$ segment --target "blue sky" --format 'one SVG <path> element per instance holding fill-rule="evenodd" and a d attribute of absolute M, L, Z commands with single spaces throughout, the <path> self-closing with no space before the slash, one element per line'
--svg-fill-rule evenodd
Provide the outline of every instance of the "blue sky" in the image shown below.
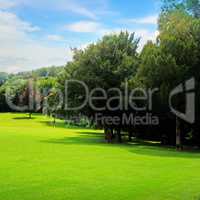
<path fill-rule="evenodd" d="M 94 42 L 101 38 L 104 34 L 117 33 L 121 30 L 127 30 L 130 32 L 135 32 L 137 37 L 141 37 L 140 50 L 147 40 L 155 40 L 157 34 L 158 34 L 156 22 L 160 11 L 160 0 L 101 0 L 0 0 L 0 71 L 12 72 L 13 73 L 35 69 L 40 67 L 56 65 L 62 65 L 71 60 L 72 56 L 71 47 L 84 48 L 90 43 Z"/>

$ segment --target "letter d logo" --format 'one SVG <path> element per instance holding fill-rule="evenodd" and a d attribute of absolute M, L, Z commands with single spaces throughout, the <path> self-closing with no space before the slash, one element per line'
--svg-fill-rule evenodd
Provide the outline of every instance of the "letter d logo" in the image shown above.
<path fill-rule="evenodd" d="M 184 85 L 182 84 L 178 85 L 176 88 L 171 91 L 169 98 L 169 105 L 172 112 L 178 117 L 191 124 L 195 122 L 195 91 L 194 93 L 195 86 L 195 80 L 196 79 L 192 78 L 191 79 L 185 82 L 185 91 L 184 89 Z M 178 94 L 180 94 L 181 93 L 185 93 L 186 95 L 186 102 L 185 113 L 181 113 L 181 112 L 173 108 L 172 101 L 172 97 L 173 97 Z"/>

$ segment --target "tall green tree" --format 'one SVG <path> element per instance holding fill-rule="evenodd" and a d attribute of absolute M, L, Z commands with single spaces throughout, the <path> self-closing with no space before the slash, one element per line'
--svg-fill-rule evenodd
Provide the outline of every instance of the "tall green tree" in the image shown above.
<path fill-rule="evenodd" d="M 134 38 L 134 34 L 130 34 L 127 32 L 121 32 L 120 34 L 116 34 L 104 36 L 103 39 L 94 44 L 91 45 L 84 50 L 74 50 L 74 58 L 73 62 L 69 63 L 66 68 L 65 75 L 61 78 L 60 82 L 63 86 L 65 80 L 72 79 L 83 81 L 89 88 L 91 90 L 98 87 L 108 90 L 113 87 L 121 88 L 126 79 L 130 79 L 136 72 L 138 66 L 137 49 L 139 40 Z M 77 87 L 77 91 L 79 91 L 83 88 L 78 89 Z M 70 91 L 74 92 L 74 88 Z"/>
<path fill-rule="evenodd" d="M 186 1 L 185 5 L 186 3 L 186 9 L 187 7 L 188 11 L 192 13 L 194 17 L 199 18 L 200 18 L 200 1 L 198 0 L 184 0 Z"/>
<path fill-rule="evenodd" d="M 170 12 L 176 10 L 182 10 L 182 11 L 184 10 L 188 12 L 188 14 L 189 14 L 195 17 L 196 18 L 200 18 L 200 1 L 198 0 L 163 0 L 162 12 L 164 13 L 166 12 Z"/>
<path fill-rule="evenodd" d="M 84 50 L 74 50 L 74 57 L 73 61 L 66 66 L 66 70 L 64 76 L 59 80 L 62 87 L 66 79 L 67 80 L 72 79 L 84 82 L 87 86 L 90 91 L 95 88 L 101 88 L 107 91 L 111 88 L 120 88 L 124 85 L 125 81 L 131 79 L 135 74 L 139 63 L 137 50 L 138 46 L 139 39 L 135 38 L 134 33 L 130 34 L 127 32 L 122 32 L 119 34 L 113 34 L 105 36 L 95 44 L 90 45 Z M 68 96 L 69 104 L 73 105 L 77 105 L 85 99 L 85 93 L 82 86 L 75 84 L 70 84 L 68 91 Z M 93 116 L 97 111 L 93 109 L 88 105 L 78 112 L 81 112 L 89 117 Z M 93 102 L 96 107 L 101 108 L 106 106 L 106 100 L 101 101 L 97 101 Z M 97 92 L 94 94 L 101 98 L 102 92 Z"/>
<path fill-rule="evenodd" d="M 149 42 L 143 49 L 140 55 L 141 63 L 135 78 L 131 81 L 132 85 L 137 85 L 141 86 L 145 88 L 152 88 L 159 87 L 159 93 L 155 97 L 154 102 L 156 102 L 154 107 L 154 111 L 162 113 L 163 111 L 166 116 L 171 115 L 169 110 L 168 99 L 170 92 L 173 88 L 191 78 L 191 77 L 195 77 L 198 82 L 200 75 L 199 65 L 200 63 L 200 45 L 199 41 L 200 31 L 200 20 L 196 18 L 189 14 L 186 10 L 182 9 L 174 9 L 169 7 L 169 10 L 167 10 L 160 15 L 159 24 L 159 35 L 155 44 Z M 180 128 L 180 122 L 179 118 L 175 120 L 177 125 L 176 130 L 177 145 L 181 145 L 181 138 L 183 138 L 183 134 Z M 180 100 L 185 98 L 182 96 L 177 98 L 177 99 L 174 103 L 177 107 L 178 110 L 183 109 L 184 102 L 180 101 Z M 172 5 L 179 1 L 166 1 Z"/>

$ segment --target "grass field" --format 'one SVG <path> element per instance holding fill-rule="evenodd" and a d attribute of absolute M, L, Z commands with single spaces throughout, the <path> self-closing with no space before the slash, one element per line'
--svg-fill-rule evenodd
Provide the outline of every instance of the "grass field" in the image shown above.
<path fill-rule="evenodd" d="M 60 121 L 56 127 L 52 127 L 48 118 L 38 115 L 33 115 L 34 119 L 26 119 L 26 114 L 0 114 L 0 200 L 200 200 L 200 153 L 178 152 L 172 149 L 143 145 L 138 143 L 126 145 L 108 144 L 104 142 L 103 135 L 100 131 L 81 129 L 69 129 Z"/>

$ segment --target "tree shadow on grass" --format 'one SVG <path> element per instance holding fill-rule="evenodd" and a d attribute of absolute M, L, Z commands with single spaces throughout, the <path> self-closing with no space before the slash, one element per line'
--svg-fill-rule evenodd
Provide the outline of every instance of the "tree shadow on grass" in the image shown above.
<path fill-rule="evenodd" d="M 64 122 L 57 122 L 54 124 L 53 120 L 51 121 L 52 120 L 48 120 L 46 121 L 40 121 L 41 124 L 51 127 L 62 128 L 66 128 L 66 126 Z"/>
<path fill-rule="evenodd" d="M 78 135 L 74 137 L 66 137 L 59 139 L 53 139 L 44 141 L 40 141 L 42 142 L 54 144 L 71 145 L 85 145 L 104 146 L 107 148 L 122 148 L 132 153 L 146 156 L 167 157 L 187 158 L 196 159 L 200 159 L 200 151 L 195 150 L 185 151 L 176 151 L 175 147 L 164 146 L 157 142 L 144 141 L 140 140 L 135 140 L 132 142 L 120 144 L 115 143 L 113 144 L 109 144 L 105 141 L 103 132 L 90 131 L 92 132 L 87 131 L 88 129 L 89 128 L 73 127 L 69 127 L 62 121 L 57 121 L 54 127 L 53 121 L 41 121 L 41 123 L 45 124 L 45 125 L 58 128 L 71 129 L 75 130 L 77 129 L 81 129 L 84 131 L 75 131 Z"/>
<path fill-rule="evenodd" d="M 67 137 L 59 139 L 53 139 L 42 141 L 41 142 L 49 143 L 54 144 L 72 145 L 104 145 L 106 144 L 104 140 L 100 138 L 92 137 L 90 138 L 86 136 L 79 136 L 75 137 Z"/>
<path fill-rule="evenodd" d="M 35 117 L 31 117 L 31 118 L 27 116 L 28 117 L 15 117 L 12 119 L 17 120 L 30 120 L 35 119 Z"/>
<path fill-rule="evenodd" d="M 107 144 L 105 140 L 102 133 L 90 132 L 77 132 L 77 136 L 75 137 L 66 137 L 59 139 L 53 139 L 42 141 L 40 142 L 60 145 L 88 145 L 99 146 L 109 148 L 118 148 L 126 150 L 129 152 L 143 156 L 161 157 L 176 158 L 198 159 L 200 159 L 200 152 L 198 151 L 184 152 L 185 151 L 179 152 L 175 150 L 177 149 L 170 147 L 164 147 L 158 144 L 151 143 L 140 141 L 136 141 L 131 143 L 121 144 Z"/>
<path fill-rule="evenodd" d="M 78 129 L 87 130 L 91 128 L 87 128 L 78 126 L 71 126 L 66 124 L 65 122 L 61 121 L 56 121 L 55 125 L 52 119 L 52 122 L 51 120 L 48 120 L 44 121 L 40 121 L 40 123 L 50 127 L 60 128 L 69 129 Z"/>
<path fill-rule="evenodd" d="M 75 132 L 79 134 L 78 135 L 90 137 L 92 136 L 95 137 L 99 137 L 97 138 L 101 139 L 99 138 L 104 139 L 104 134 L 101 132 L 96 132 L 90 131 L 92 132 L 85 131 L 87 132 L 82 131 L 84 132 Z"/>
<path fill-rule="evenodd" d="M 148 156 L 167 157 L 188 158 L 195 159 L 200 159 L 200 151 L 198 150 L 182 151 L 178 151 L 173 147 L 168 146 L 164 146 L 158 143 L 153 143 L 146 141 L 134 141 L 134 142 L 127 144 L 129 145 L 133 147 L 134 148 L 129 148 L 129 152 L 131 152 L 135 154 L 138 154 Z"/>

